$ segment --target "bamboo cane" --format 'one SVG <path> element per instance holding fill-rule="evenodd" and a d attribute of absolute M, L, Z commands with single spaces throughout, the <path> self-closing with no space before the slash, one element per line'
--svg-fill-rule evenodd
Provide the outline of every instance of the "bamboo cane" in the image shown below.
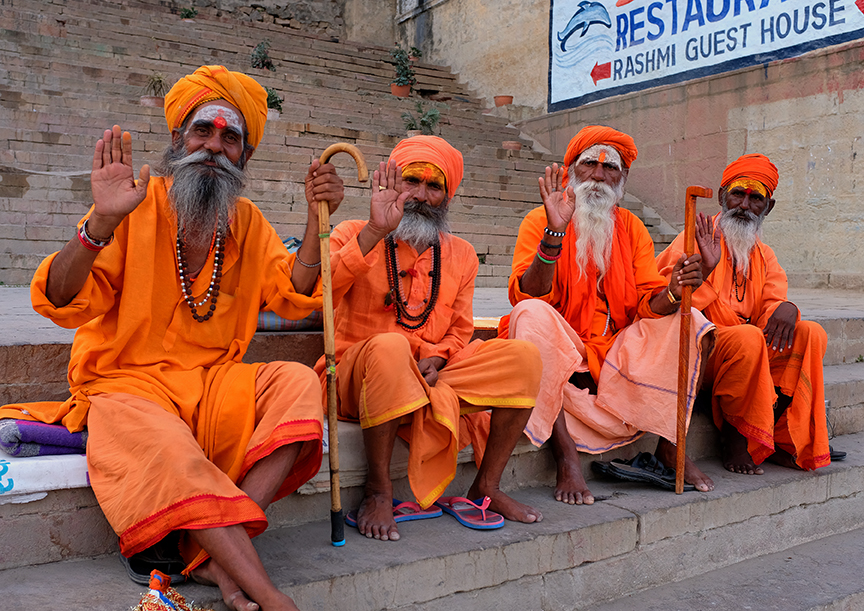
<path fill-rule="evenodd" d="M 686 454 L 686 422 L 687 394 L 690 345 L 691 309 L 692 286 L 686 285 L 682 290 L 679 349 L 677 400 L 677 421 L 676 442 L 677 446 L 676 465 L 676 481 L 675 490 L 676 494 L 682 494 L 684 485 L 684 474 Z M 685 228 L 684 233 L 685 253 L 688 257 L 694 253 L 695 241 L 695 210 L 697 197 L 710 198 L 714 192 L 709 188 L 698 186 L 691 186 L 686 189 L 685 206 Z"/>
<path fill-rule="evenodd" d="M 329 433 L 329 459 L 331 494 L 331 543 L 338 548 L 345 544 L 344 531 L 344 521 L 340 490 L 337 421 L 337 393 L 335 385 L 335 337 L 329 238 L 330 234 L 329 203 L 325 201 L 319 201 L 319 235 L 321 255 L 321 271 L 323 290 L 323 326 L 326 380 L 327 410 Z M 368 180 L 367 166 L 360 150 L 353 145 L 346 143 L 335 143 L 327 148 L 320 157 L 319 161 L 323 166 L 335 153 L 346 152 L 353 157 L 357 165 L 359 182 L 364 182 Z"/>

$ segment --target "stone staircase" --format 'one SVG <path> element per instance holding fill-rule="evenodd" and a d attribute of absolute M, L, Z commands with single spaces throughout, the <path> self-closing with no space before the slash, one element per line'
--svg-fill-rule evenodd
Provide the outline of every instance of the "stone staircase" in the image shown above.
<path fill-rule="evenodd" d="M 329 546 L 326 461 L 321 473 L 300 491 L 268 509 L 271 528 L 255 542 L 273 579 L 305 609 L 435 609 L 454 604 L 467 608 L 588 609 L 605 603 L 621 609 L 644 596 L 664 602 L 674 597 L 680 609 L 738 609 L 746 606 L 714 604 L 724 597 L 703 595 L 704 606 L 691 606 L 692 593 L 679 584 L 712 583 L 764 594 L 756 581 L 738 586 L 739 563 L 769 561 L 773 574 L 782 575 L 785 559 L 798 552 L 809 558 L 809 545 L 824 551 L 823 539 L 858 536 L 864 525 L 864 358 L 864 307 L 858 294 L 800 290 L 790 294 L 806 318 L 819 321 L 830 335 L 825 374 L 835 448 L 849 452 L 847 460 L 809 474 L 767 465 L 765 476 L 751 477 L 728 474 L 716 460 L 716 434 L 706 414 L 695 415 L 688 438 L 688 452 L 718 484 L 714 493 L 673 494 L 640 486 L 593 480 L 589 483 L 599 501 L 592 507 L 569 507 L 551 500 L 554 468 L 549 449 L 520 444 L 505 473 L 503 488 L 544 512 L 544 522 L 533 525 L 508 524 L 498 532 L 467 531 L 449 517 L 402 525 L 399 543 L 370 542 L 348 527 L 345 549 Z M 46 609 L 60 602 L 65 609 L 115 610 L 133 604 L 142 589 L 127 579 L 116 553 L 116 540 L 88 487 L 48 491 L 41 500 L 0 504 L 0 608 Z M 72 332 L 51 327 L 28 309 L 26 288 L 0 288 L 0 318 L 8 332 L 0 351 L 0 401 L 48 399 L 65 395 L 65 369 Z M 258 333 L 247 359 L 293 358 L 310 363 L 321 353 L 320 333 Z M 359 502 L 365 470 L 357 429 L 340 426 L 344 507 L 353 508 Z M 805 584 L 837 604 L 862 600 L 864 583 L 846 584 L 834 593 L 796 573 L 795 585 Z M 502 289 L 479 289 L 475 315 L 500 316 L 506 302 Z M 461 454 L 457 477 L 445 494 L 463 494 L 475 473 L 469 448 Z M 185 584 L 180 591 L 199 603 L 223 609 L 214 589 Z M 632 456 L 637 450 L 653 450 L 654 439 L 643 439 L 632 447 L 582 461 L 587 477 L 589 460 Z M 405 474 L 405 449 L 401 446 L 394 457 L 394 474 Z M 396 481 L 396 497 L 411 498 L 405 477 Z M 848 564 L 864 559 L 860 548 L 841 560 Z M 795 604 L 770 608 L 796 610 L 824 608 Z"/>

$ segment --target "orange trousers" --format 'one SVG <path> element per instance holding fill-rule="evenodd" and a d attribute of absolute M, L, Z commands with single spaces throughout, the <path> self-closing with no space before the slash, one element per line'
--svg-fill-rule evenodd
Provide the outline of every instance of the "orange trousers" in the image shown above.
<path fill-rule="evenodd" d="M 826 351 L 827 335 L 820 325 L 809 320 L 796 323 L 791 350 L 768 350 L 762 330 L 755 326 L 746 324 L 728 327 L 718 327 L 715 350 L 708 360 L 704 384 L 712 389 L 712 411 L 715 424 L 721 428 L 724 420 L 736 428 L 748 441 L 748 450 L 755 464 L 760 464 L 779 447 L 791 454 L 802 469 L 811 470 L 830 464 L 825 406 L 822 360 Z M 776 388 L 792 401 L 775 425 L 774 408 L 777 398 Z"/>
<path fill-rule="evenodd" d="M 473 444 L 477 464 L 481 462 L 489 431 L 489 414 L 479 413 L 491 407 L 533 408 L 539 386 L 542 363 L 537 349 L 528 343 L 508 340 L 475 341 L 454 355 L 440 372 L 437 383 L 431 388 L 421 375 L 407 338 L 399 333 L 381 333 L 354 345 L 346 351 L 337 367 L 340 418 L 359 422 L 364 429 L 397 419 L 403 419 L 399 434 L 410 446 L 408 472 L 409 482 L 418 503 L 424 508 L 430 506 L 443 492 L 455 475 L 457 452 L 469 444 Z"/>
<path fill-rule="evenodd" d="M 319 381 L 312 370 L 298 363 L 276 362 L 260 365 L 233 364 L 234 368 L 258 368 L 254 373 L 254 404 L 242 408 L 226 409 L 226 402 L 245 375 L 226 380 L 215 376 L 209 384 L 192 421 L 187 422 L 151 400 L 126 393 L 92 394 L 88 420 L 89 436 L 87 454 L 90 482 L 104 514 L 120 538 L 121 552 L 128 557 L 158 542 L 171 531 L 202 529 L 242 524 L 251 538 L 266 530 L 267 520 L 262 509 L 237 486 L 254 464 L 285 444 L 304 443 L 291 472 L 274 497 L 274 501 L 289 494 L 317 473 L 322 459 L 322 407 Z M 190 571 L 209 558 L 189 537 L 182 537 L 181 551 Z"/>

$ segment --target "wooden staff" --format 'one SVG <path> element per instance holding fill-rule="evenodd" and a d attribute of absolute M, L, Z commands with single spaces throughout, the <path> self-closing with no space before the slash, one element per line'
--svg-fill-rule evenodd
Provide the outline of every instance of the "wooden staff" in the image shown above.
<path fill-rule="evenodd" d="M 690 341 L 692 286 L 686 285 L 682 289 L 681 313 L 679 343 L 678 380 L 677 395 L 677 428 L 676 483 L 675 490 L 676 494 L 682 494 L 684 485 L 684 475 L 686 452 L 686 418 Z M 691 186 L 686 189 L 685 208 L 685 228 L 684 232 L 685 252 L 688 258 L 694 253 L 695 231 L 695 210 L 697 197 L 708 198 L 712 197 L 713 193 L 712 189 L 699 186 Z"/>
<path fill-rule="evenodd" d="M 323 290 L 323 325 L 325 360 L 327 404 L 327 413 L 329 432 L 329 459 L 331 494 L 331 543 L 339 548 L 345 544 L 344 531 L 344 519 L 340 491 L 337 421 L 337 392 L 335 384 L 335 337 L 329 238 L 330 234 L 329 205 L 328 201 L 319 201 L 319 233 L 321 257 L 321 271 Z M 346 143 L 335 143 L 327 148 L 318 159 L 323 166 L 335 153 L 346 152 L 354 158 L 358 169 L 358 180 L 365 183 L 368 179 L 368 170 L 361 152 L 356 146 Z"/>

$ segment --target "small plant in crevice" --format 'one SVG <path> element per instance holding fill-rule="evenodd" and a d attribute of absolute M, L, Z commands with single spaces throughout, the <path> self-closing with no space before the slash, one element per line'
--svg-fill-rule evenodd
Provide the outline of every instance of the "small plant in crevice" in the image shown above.
<path fill-rule="evenodd" d="M 439 109 L 434 107 L 424 110 L 423 102 L 416 102 L 416 117 L 412 112 L 408 111 L 402 113 L 401 118 L 403 119 L 406 130 L 420 130 L 423 135 L 433 135 L 434 129 L 437 125 L 441 117 Z"/>
<path fill-rule="evenodd" d="M 265 87 L 265 91 L 267 92 L 267 109 L 273 109 L 279 112 L 283 112 L 282 105 L 283 100 L 284 102 L 284 97 L 280 97 L 275 89 Z"/>
<path fill-rule="evenodd" d="M 251 66 L 254 68 L 266 69 L 272 72 L 275 72 L 275 67 L 273 62 L 269 55 L 268 49 L 270 48 L 271 43 L 266 39 L 258 43 L 252 52 L 251 57 Z"/>
<path fill-rule="evenodd" d="M 166 77 L 162 74 L 158 72 L 153 72 L 148 78 L 148 80 L 144 90 L 146 95 L 156 97 L 163 97 L 167 94 L 171 87 Z"/>
<path fill-rule="evenodd" d="M 193 6 L 186 8 L 181 8 L 179 11 L 179 16 L 183 19 L 191 19 L 198 15 L 198 10 Z"/>

